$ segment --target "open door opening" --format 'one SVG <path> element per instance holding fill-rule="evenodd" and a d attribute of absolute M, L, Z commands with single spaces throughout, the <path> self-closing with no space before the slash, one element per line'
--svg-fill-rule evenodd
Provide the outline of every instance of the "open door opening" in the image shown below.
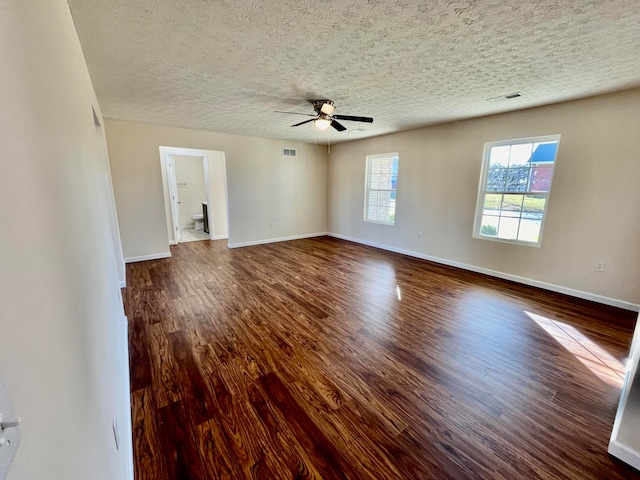
<path fill-rule="evenodd" d="M 224 152 L 171 147 L 160 147 L 160 155 L 168 235 L 170 244 L 199 240 L 216 240 L 228 238 L 228 206 L 225 157 Z"/>

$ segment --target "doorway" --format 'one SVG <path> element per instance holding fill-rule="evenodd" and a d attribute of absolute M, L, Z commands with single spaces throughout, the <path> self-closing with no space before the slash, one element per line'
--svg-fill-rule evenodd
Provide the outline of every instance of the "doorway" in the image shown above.
<path fill-rule="evenodd" d="M 174 244 L 190 241 L 203 240 L 216 240 L 228 238 L 228 201 L 226 175 L 226 165 L 224 152 L 171 147 L 160 147 L 160 155 L 169 243 Z"/>

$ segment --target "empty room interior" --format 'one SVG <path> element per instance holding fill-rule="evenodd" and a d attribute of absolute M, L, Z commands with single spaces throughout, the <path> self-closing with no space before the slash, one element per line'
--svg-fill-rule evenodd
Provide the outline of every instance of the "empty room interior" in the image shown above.
<path fill-rule="evenodd" d="M 5 0 L 0 4 L 0 122 L 4 196 L 0 213 L 0 479 L 131 480 L 248 479 L 640 479 L 640 249 L 640 2 L 621 0 L 542 2 L 322 0 L 226 1 Z"/>

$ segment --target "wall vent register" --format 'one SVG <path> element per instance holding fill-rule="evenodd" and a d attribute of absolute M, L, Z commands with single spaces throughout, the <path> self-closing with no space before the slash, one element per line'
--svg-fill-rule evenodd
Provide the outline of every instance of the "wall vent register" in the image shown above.
<path fill-rule="evenodd" d="M 297 155 L 297 149 L 283 148 L 283 156 L 294 157 L 298 156 Z"/>

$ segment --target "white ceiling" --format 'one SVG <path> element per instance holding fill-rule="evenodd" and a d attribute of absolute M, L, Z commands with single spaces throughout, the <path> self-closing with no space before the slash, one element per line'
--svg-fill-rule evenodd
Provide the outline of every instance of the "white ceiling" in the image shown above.
<path fill-rule="evenodd" d="M 434 1 L 376 0 L 68 0 L 104 116 L 117 119 L 254 136 L 312 142 L 317 138 L 313 123 L 290 128 L 305 117 L 273 113 L 278 110 L 314 113 L 307 99 L 331 98 L 337 106 L 335 114 L 373 116 L 374 124 L 342 122 L 349 130 L 343 132 L 331 131 L 331 143 L 556 102 L 640 85 L 640 0 L 440 0 Z M 486 99 L 518 91 L 523 97 L 493 104 Z M 327 143 L 327 131 L 317 131 L 318 143 Z"/>

